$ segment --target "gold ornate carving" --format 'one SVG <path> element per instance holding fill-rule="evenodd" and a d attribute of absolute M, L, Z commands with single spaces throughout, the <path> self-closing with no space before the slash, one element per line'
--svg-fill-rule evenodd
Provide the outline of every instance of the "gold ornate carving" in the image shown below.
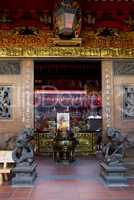
<path fill-rule="evenodd" d="M 54 39 L 54 33 L 51 31 L 46 30 L 44 31 L 40 31 L 38 35 L 35 36 L 35 35 L 24 36 L 24 35 L 13 34 L 13 32 L 0 31 L 0 47 L 37 47 L 47 47 L 51 45 L 49 43 L 53 37 Z M 92 48 L 133 48 L 134 46 L 134 33 L 124 33 L 118 37 L 113 36 L 109 37 L 96 36 L 94 32 L 90 32 L 86 31 L 81 34 L 81 39 L 82 37 L 84 41 L 83 46 L 87 48 L 89 47 Z"/>
<path fill-rule="evenodd" d="M 8 31 L 0 31 L 0 48 L 4 48 L 8 47 L 11 48 L 36 48 L 41 47 L 45 48 L 49 46 L 49 38 L 53 38 L 54 36 L 53 32 L 51 31 L 46 30 L 44 31 L 40 31 L 38 35 L 32 35 L 26 36 L 28 35 L 22 35 L 16 34 L 12 31 L 6 32 Z"/>
<path fill-rule="evenodd" d="M 78 133 L 77 136 L 77 140 L 79 141 L 79 145 L 76 148 L 76 154 L 83 155 L 88 155 L 92 154 L 96 152 L 96 135 L 94 131 L 94 133 L 90 133 L 91 132 L 87 133 Z M 41 133 L 38 132 L 37 143 L 37 150 L 39 154 L 44 154 L 42 153 L 46 154 L 44 153 L 51 155 L 53 151 L 53 143 L 54 135 L 53 135 L 50 133 L 49 132 Z"/>
<path fill-rule="evenodd" d="M 77 38 L 74 40 L 61 40 L 55 37 L 53 32 L 48 30 L 40 30 L 38 35 L 31 35 L 27 36 L 15 34 L 13 31 L 0 31 L 0 57 L 47 57 L 51 56 L 72 57 L 94 57 L 107 58 L 111 57 L 128 58 L 134 58 L 134 38 L 133 34 L 127 33 L 122 34 L 118 37 L 106 37 L 98 36 L 93 32 L 86 31 L 82 32 L 81 36 L 82 40 L 82 45 L 81 43 L 81 39 Z"/>
<path fill-rule="evenodd" d="M 117 36 L 108 36 L 106 37 L 97 35 L 95 32 L 91 31 L 83 31 L 81 35 L 81 36 L 84 40 L 83 46 L 85 47 L 98 48 L 133 48 L 134 46 L 134 32 L 119 32 L 121 33 Z"/>
<path fill-rule="evenodd" d="M 56 56 L 65 57 L 91 57 L 110 58 L 133 58 L 134 56 L 134 48 L 130 49 L 116 48 L 93 48 L 75 47 L 57 47 L 39 48 L 33 48 L 27 47 L 29 48 L 0 48 L 0 57 L 58 57 Z"/>

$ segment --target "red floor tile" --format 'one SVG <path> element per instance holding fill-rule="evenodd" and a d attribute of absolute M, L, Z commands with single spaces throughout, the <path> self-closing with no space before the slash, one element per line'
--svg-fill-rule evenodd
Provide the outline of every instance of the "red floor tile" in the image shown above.
<path fill-rule="evenodd" d="M 59 163 L 55 163 L 51 158 L 47 159 L 43 157 L 37 160 L 38 164 L 37 173 L 38 171 L 38 176 L 35 182 L 34 187 L 30 188 L 14 188 L 10 186 L 5 184 L 6 185 L 0 187 L 0 200 L 134 200 L 134 182 L 132 179 L 129 187 L 113 187 L 111 188 L 107 187 L 101 179 L 99 173 L 99 167 L 98 163 L 95 158 L 89 158 L 77 159 L 77 161 L 71 164 L 66 165 Z"/>

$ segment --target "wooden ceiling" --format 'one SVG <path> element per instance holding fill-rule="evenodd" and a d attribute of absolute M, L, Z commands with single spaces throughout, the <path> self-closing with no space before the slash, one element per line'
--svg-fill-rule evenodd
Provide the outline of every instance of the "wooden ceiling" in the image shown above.
<path fill-rule="evenodd" d="M 33 1 L 27 0 L 5 0 L 0 2 L 0 9 L 10 9 L 14 10 L 19 9 L 32 10 L 36 9 L 53 10 L 56 3 L 62 0 L 31 0 Z M 90 6 L 93 4 L 99 4 L 97 3 L 105 4 L 105 5 L 110 3 L 111 5 L 116 2 L 119 5 L 121 2 L 126 4 L 132 4 L 134 1 L 134 0 L 79 0 L 80 3 L 82 8 L 90 9 Z"/>

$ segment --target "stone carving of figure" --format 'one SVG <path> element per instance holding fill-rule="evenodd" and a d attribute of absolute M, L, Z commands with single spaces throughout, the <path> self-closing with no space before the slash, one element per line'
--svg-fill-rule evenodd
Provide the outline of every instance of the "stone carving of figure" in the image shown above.
<path fill-rule="evenodd" d="M 25 128 L 22 132 L 20 136 L 18 138 L 16 142 L 16 146 L 12 154 L 13 159 L 16 163 L 16 166 L 29 166 L 33 163 L 34 157 L 33 147 L 32 146 L 30 142 L 33 138 L 34 134 L 34 130 L 29 128 Z"/>
<path fill-rule="evenodd" d="M 125 99 L 125 106 L 126 104 L 124 111 L 125 115 L 127 115 L 127 117 L 134 117 L 134 93 L 132 92 L 133 93 L 128 93 L 128 94 Z"/>
<path fill-rule="evenodd" d="M 6 87 L 0 87 L 0 118 L 10 118 L 11 116 L 11 89 L 12 88 L 8 87 L 4 86 Z"/>
<path fill-rule="evenodd" d="M 121 165 L 124 157 L 124 154 L 126 146 L 125 146 L 128 141 L 126 136 L 122 136 L 124 135 L 120 132 L 120 130 L 113 128 L 112 129 L 111 127 L 107 129 L 108 142 L 105 147 L 104 145 L 103 151 L 104 157 L 104 162 L 105 162 L 110 166 L 114 166 Z"/>

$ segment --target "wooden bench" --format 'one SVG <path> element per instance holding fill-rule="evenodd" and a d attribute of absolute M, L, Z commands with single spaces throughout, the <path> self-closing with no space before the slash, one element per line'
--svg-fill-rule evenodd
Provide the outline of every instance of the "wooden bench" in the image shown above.
<path fill-rule="evenodd" d="M 12 167 L 8 165 L 15 162 L 14 161 L 12 158 L 12 151 L 10 150 L 0 150 L 0 166 L 1 164 L 0 171 L 0 185 L 4 183 L 3 182 L 4 180 L 8 180 L 8 175 L 11 173 Z"/>

